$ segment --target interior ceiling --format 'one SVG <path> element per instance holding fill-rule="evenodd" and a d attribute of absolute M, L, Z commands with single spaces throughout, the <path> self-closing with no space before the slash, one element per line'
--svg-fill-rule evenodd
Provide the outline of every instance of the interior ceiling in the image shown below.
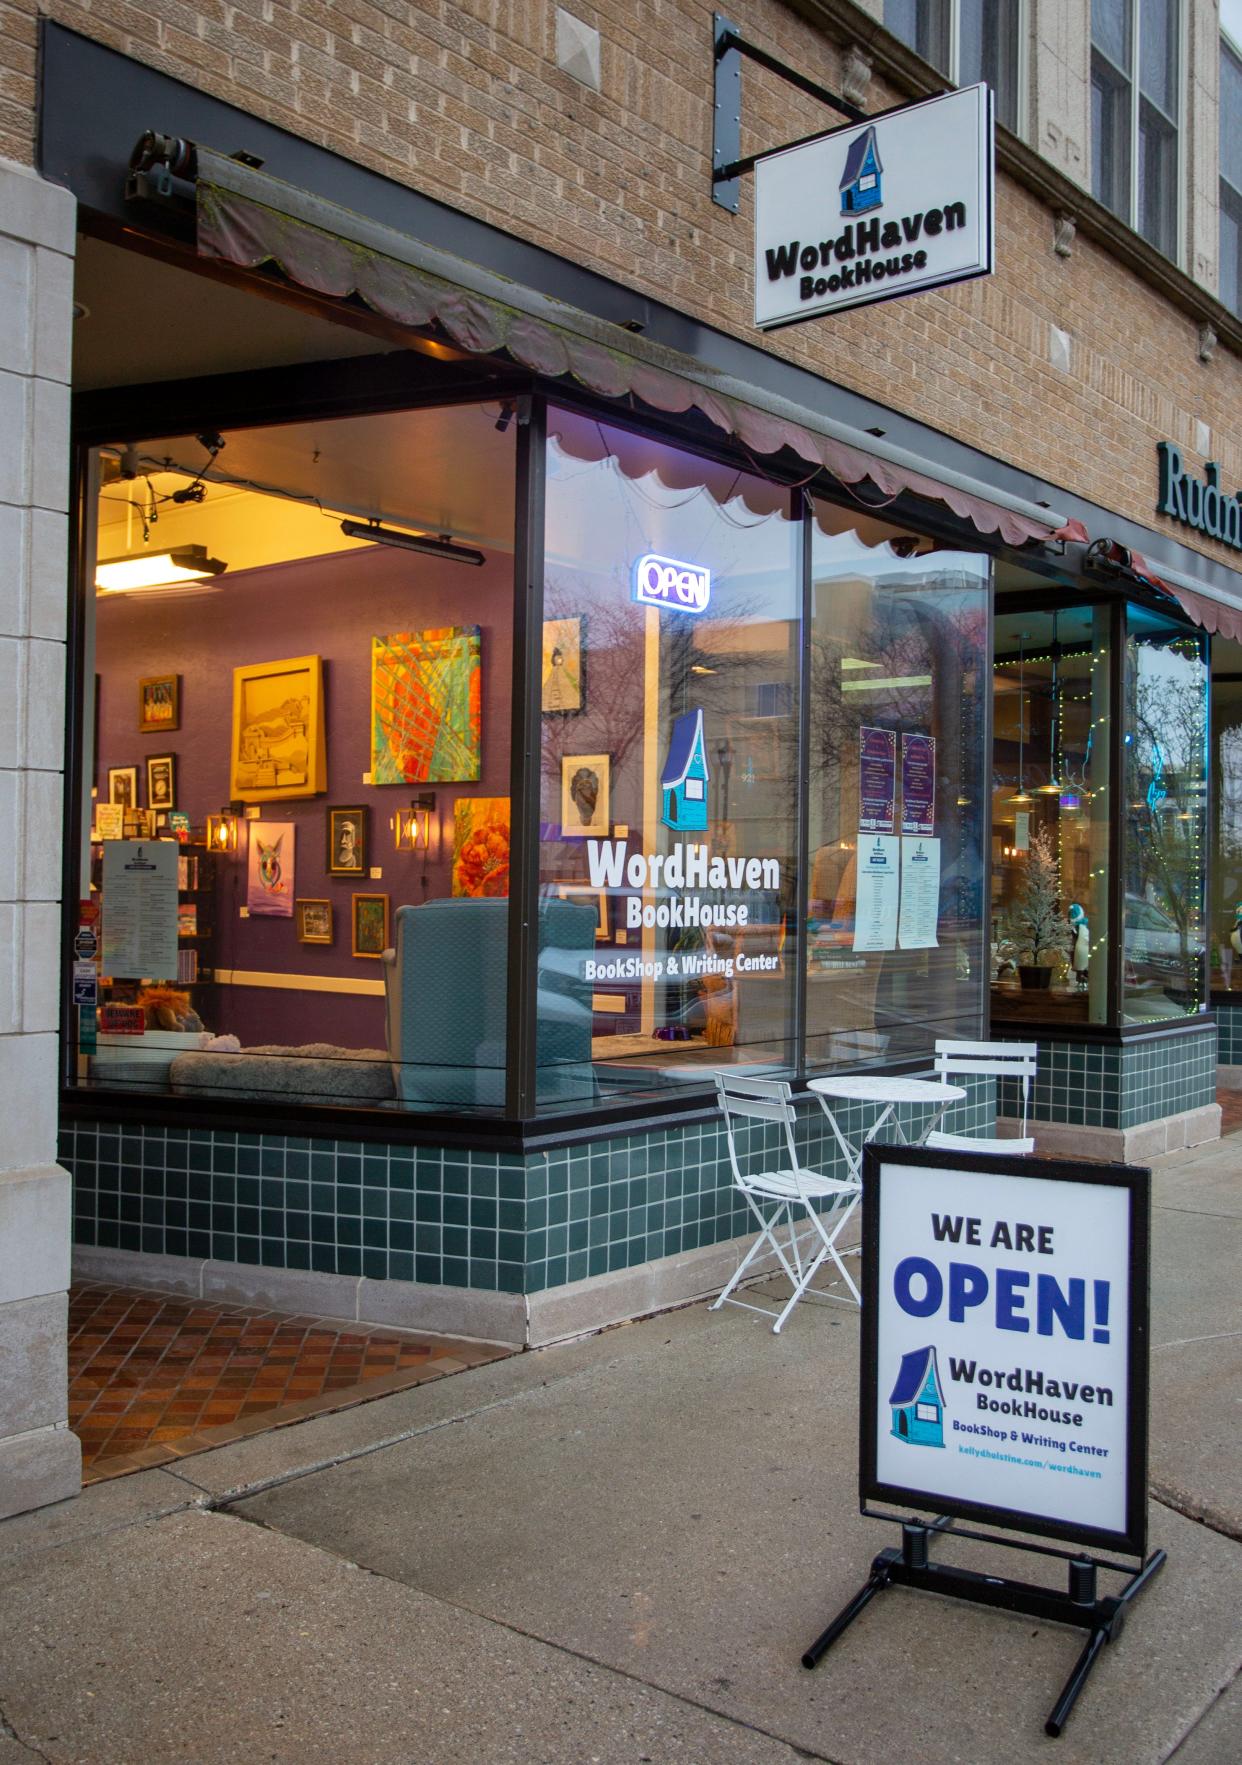
<path fill-rule="evenodd" d="M 512 549 L 516 425 L 497 431 L 500 407 L 469 404 L 225 432 L 225 445 L 208 477 L 259 490 L 269 488 L 336 511 L 506 549 Z M 190 477 L 206 466 L 207 454 L 193 434 L 143 442 L 138 449 L 144 468 L 171 464 Z"/>
<path fill-rule="evenodd" d="M 86 235 L 79 237 L 75 274 L 75 301 L 86 310 L 74 327 L 73 376 L 75 390 L 89 390 L 384 353 L 389 349 L 376 337 L 129 249 Z"/>

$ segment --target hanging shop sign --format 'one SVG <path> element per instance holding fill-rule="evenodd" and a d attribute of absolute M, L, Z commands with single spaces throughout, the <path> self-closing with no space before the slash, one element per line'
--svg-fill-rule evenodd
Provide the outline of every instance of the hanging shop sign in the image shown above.
<path fill-rule="evenodd" d="M 706 610 L 710 599 L 711 573 L 708 568 L 652 554 L 646 554 L 634 564 L 632 597 L 637 602 L 670 610 L 699 614 Z"/>
<path fill-rule="evenodd" d="M 949 1154 L 884 1147 L 870 1160 L 864 1196 L 866 1290 L 875 1300 L 865 1311 L 861 1494 L 1141 1555 L 1145 1546 L 1148 1173 L 1129 1167 L 1045 1162 L 1032 1166 L 968 1155 L 961 1169 Z"/>
<path fill-rule="evenodd" d="M 994 154 L 991 96 L 987 85 L 979 84 L 877 115 L 762 157 L 755 164 L 755 324 L 769 329 L 987 274 L 993 269 Z"/>
<path fill-rule="evenodd" d="M 1242 550 L 1242 492 L 1227 493 L 1220 488 L 1220 468 L 1217 462 L 1208 460 L 1202 480 L 1185 470 L 1179 447 L 1161 440 L 1157 445 L 1159 464 L 1159 490 L 1157 511 L 1237 550 Z"/>

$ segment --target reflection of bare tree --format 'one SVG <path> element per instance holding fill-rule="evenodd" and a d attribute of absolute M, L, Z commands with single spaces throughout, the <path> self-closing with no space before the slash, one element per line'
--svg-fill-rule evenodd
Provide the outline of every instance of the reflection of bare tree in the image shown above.
<path fill-rule="evenodd" d="M 1207 713 L 1206 670 L 1199 657 L 1176 657 L 1176 666 L 1156 672 L 1156 657 L 1174 659 L 1176 651 L 1136 643 L 1134 667 L 1128 672 L 1129 725 L 1133 739 L 1126 743 L 1127 890 L 1162 911 L 1176 928 L 1181 981 L 1193 1008 L 1204 996 L 1204 932 L 1203 915 Z M 1128 960 L 1143 939 L 1127 935 Z"/>

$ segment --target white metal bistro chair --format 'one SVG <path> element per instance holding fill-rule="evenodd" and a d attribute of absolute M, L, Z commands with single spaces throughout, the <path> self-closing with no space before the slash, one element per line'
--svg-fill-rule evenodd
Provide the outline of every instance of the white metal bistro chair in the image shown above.
<path fill-rule="evenodd" d="M 1031 1154 L 1035 1149 L 1034 1137 L 1027 1134 L 1030 1086 L 1036 1071 L 1038 1046 L 1034 1043 L 937 1040 L 935 1044 L 935 1071 L 946 1082 L 962 1074 L 988 1075 L 1019 1080 L 1022 1098 L 1021 1137 L 983 1137 L 937 1132 L 928 1135 L 925 1143 L 928 1147 L 946 1150 L 1020 1154 Z"/>
<path fill-rule="evenodd" d="M 826 1259 L 833 1261 L 855 1302 L 861 1304 L 859 1292 L 837 1249 L 837 1240 L 861 1199 L 861 1184 L 853 1175 L 846 1179 L 828 1178 L 802 1165 L 794 1139 L 795 1112 L 787 1082 L 718 1071 L 715 1076 L 734 1180 L 760 1226 L 760 1233 L 711 1309 L 717 1309 L 727 1302 L 776 1318 L 773 1330 L 778 1333 Z M 793 1286 L 792 1296 L 779 1312 L 732 1296 L 763 1249 L 771 1250 Z M 756 1124 L 776 1124 L 783 1132 L 784 1146 L 767 1162 L 737 1143 Z M 817 1297 L 841 1299 L 845 1296 L 818 1292 Z M 761 1169 L 748 1173 L 746 1165 L 761 1164 Z M 778 1234 L 782 1225 L 787 1229 L 783 1240 Z"/>

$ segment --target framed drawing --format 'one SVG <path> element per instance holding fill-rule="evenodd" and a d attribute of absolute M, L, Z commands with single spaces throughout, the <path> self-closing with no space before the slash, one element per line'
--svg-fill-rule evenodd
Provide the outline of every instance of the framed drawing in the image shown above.
<path fill-rule="evenodd" d="M 327 828 L 326 841 L 328 874 L 340 876 L 366 876 L 368 867 L 369 825 L 369 812 L 366 806 L 330 806 L 327 811 Z"/>
<path fill-rule="evenodd" d="M 141 678 L 139 682 L 139 733 L 162 733 L 178 731 L 179 725 L 180 674 Z"/>
<path fill-rule="evenodd" d="M 108 768 L 108 801 L 131 810 L 138 806 L 138 768 L 135 766 Z"/>
<path fill-rule="evenodd" d="M 167 811 L 176 807 L 176 755 L 168 754 L 157 756 L 148 756 L 146 762 L 148 807 L 157 811 Z"/>
<path fill-rule="evenodd" d="M 541 703 L 543 714 L 549 716 L 567 716 L 579 714 L 585 709 L 584 648 L 585 618 L 580 616 L 544 620 L 542 631 Z"/>
<path fill-rule="evenodd" d="M 293 903 L 295 892 L 295 852 L 296 828 L 293 822 L 248 821 L 247 905 L 250 915 L 264 917 L 293 917 Z"/>
<path fill-rule="evenodd" d="M 595 936 L 597 942 L 608 941 L 611 935 L 609 896 L 606 888 L 592 888 L 588 883 L 578 881 L 553 883 L 557 897 L 575 904 L 590 906 L 596 917 Z"/>
<path fill-rule="evenodd" d="M 380 958 L 388 945 L 389 923 L 389 898 L 387 894 L 354 893 L 352 897 L 352 953 L 354 957 Z"/>
<path fill-rule="evenodd" d="M 372 637 L 371 766 L 373 785 L 478 781 L 481 776 L 481 628 L 449 627 Z"/>
<path fill-rule="evenodd" d="M 567 755 L 562 758 L 561 818 L 562 838 L 597 837 L 607 835 L 610 824 L 610 757 L 606 755 Z"/>
<path fill-rule="evenodd" d="M 510 800 L 506 798 L 459 798 L 454 805 L 454 841 L 450 892 L 457 897 L 506 897 L 509 891 L 510 827 Z"/>
<path fill-rule="evenodd" d="M 332 901 L 323 899 L 297 899 L 295 905 L 296 936 L 300 943 L 328 945 L 333 942 L 334 933 Z"/>
<path fill-rule="evenodd" d="M 326 762 L 321 657 L 314 655 L 234 668 L 230 795 L 235 799 L 249 803 L 310 797 L 326 789 Z"/>

